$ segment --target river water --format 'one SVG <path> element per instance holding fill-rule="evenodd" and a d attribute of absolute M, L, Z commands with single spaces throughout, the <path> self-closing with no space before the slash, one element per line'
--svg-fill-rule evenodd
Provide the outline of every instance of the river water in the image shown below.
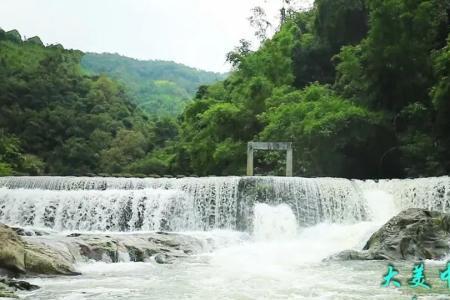
<path fill-rule="evenodd" d="M 400 271 L 401 288 L 381 288 L 382 277 L 387 272 L 387 262 L 361 261 L 336 262 L 323 260 L 340 251 L 348 249 L 361 249 L 372 233 L 399 211 L 411 207 L 420 207 L 447 212 L 450 205 L 450 181 L 448 177 L 389 181 L 351 181 L 342 179 L 258 178 L 258 192 L 247 192 L 251 189 L 239 177 L 221 178 L 166 179 L 126 179 L 29 177 L 25 178 L 0 178 L 0 223 L 53 230 L 55 234 L 73 232 L 106 232 L 168 230 L 215 241 L 216 248 L 166 266 L 154 262 L 134 263 L 127 261 L 126 255 L 119 263 L 94 262 L 77 264 L 77 269 L 84 275 L 73 277 L 29 278 L 29 282 L 42 286 L 38 291 L 20 293 L 24 299 L 259 299 L 413 299 L 450 299 L 450 292 L 438 276 L 446 261 L 425 261 L 427 280 L 433 286 L 432 290 L 412 289 L 407 284 L 414 262 L 395 263 L 395 267 Z M 241 218 L 248 218 L 243 226 L 240 222 Z"/>

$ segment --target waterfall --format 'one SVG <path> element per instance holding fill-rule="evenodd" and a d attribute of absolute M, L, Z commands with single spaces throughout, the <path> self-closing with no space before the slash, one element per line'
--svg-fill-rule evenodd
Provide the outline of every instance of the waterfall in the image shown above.
<path fill-rule="evenodd" d="M 273 207 L 266 204 L 255 204 L 254 221 L 254 228 L 253 235 L 256 240 L 289 240 L 295 238 L 297 235 L 297 228 L 298 224 L 295 216 L 291 209 L 287 204 L 283 204 Z"/>
<path fill-rule="evenodd" d="M 152 189 L 132 190 L 118 190 L 96 191 L 89 190 L 73 191 L 33 190 L 25 189 L 10 189 L 0 188 L 0 221 L 11 225 L 30 226 L 41 228 L 49 228 L 60 231 L 69 230 L 94 231 L 130 231 L 143 230 L 147 231 L 170 230 L 197 230 L 201 228 L 197 212 L 191 197 L 184 192 L 172 190 L 156 190 Z"/>
<path fill-rule="evenodd" d="M 292 219 L 283 207 L 289 208 L 299 226 L 310 226 L 324 222 L 343 224 L 353 224 L 367 220 L 383 221 L 403 209 L 415 207 L 446 212 L 450 210 L 450 177 L 396 180 L 365 181 L 334 178 L 234 177 L 182 178 L 113 178 L 91 177 L 44 177 L 0 177 L 0 222 L 13 225 L 43 227 L 59 231 L 71 230 L 94 231 L 127 231 L 150 230 L 183 231 L 201 231 L 213 229 L 227 229 L 249 231 L 253 228 L 258 231 L 258 218 L 271 218 L 260 204 L 278 207 L 277 214 L 285 214 L 287 221 Z"/>

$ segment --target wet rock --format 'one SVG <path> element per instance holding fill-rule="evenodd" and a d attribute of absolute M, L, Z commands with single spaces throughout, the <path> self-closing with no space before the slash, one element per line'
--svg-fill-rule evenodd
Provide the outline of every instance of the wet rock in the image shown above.
<path fill-rule="evenodd" d="M 389 258 L 382 256 L 376 256 L 376 254 L 368 251 L 346 250 L 341 252 L 326 259 L 324 260 L 327 261 L 334 261 L 332 260 L 338 261 L 359 260 L 384 260 Z"/>
<path fill-rule="evenodd" d="M 126 246 L 125 246 L 131 262 L 144 262 L 144 260 L 145 256 L 146 256 L 142 250 L 133 246 L 128 245 Z M 151 257 L 151 254 L 150 255 Z"/>
<path fill-rule="evenodd" d="M 78 237 L 82 235 L 79 233 L 73 233 L 66 236 L 69 237 Z"/>
<path fill-rule="evenodd" d="M 390 220 L 376 232 L 370 238 L 361 252 L 357 251 L 344 251 L 332 257 L 332 259 L 357 260 L 363 259 L 380 260 L 409 260 L 440 259 L 444 258 L 450 251 L 450 214 L 420 209 L 412 208 L 402 212 Z"/>
<path fill-rule="evenodd" d="M 113 263 L 126 260 L 136 261 L 140 262 L 154 260 L 159 263 L 171 263 L 177 259 L 182 259 L 205 250 L 205 243 L 199 239 L 187 235 L 163 232 L 157 233 L 95 234 L 83 234 L 79 233 L 67 235 L 59 234 L 51 234 L 43 236 L 19 236 L 16 232 L 21 232 L 20 228 L 14 230 L 7 226 L 0 224 L 0 236 L 2 243 L 0 243 L 0 274 L 14 276 L 19 273 L 24 273 L 32 275 L 78 275 L 74 267 L 74 263 L 91 260 L 108 262 Z"/>
<path fill-rule="evenodd" d="M 67 249 L 59 249 L 40 242 L 35 239 L 33 243 L 27 242 L 25 248 L 25 266 L 27 273 L 35 274 L 56 275 L 79 275 L 80 273 L 76 272 L 73 265 L 74 259 L 69 250 Z"/>
<path fill-rule="evenodd" d="M 43 230 L 34 230 L 26 229 L 18 227 L 9 227 L 13 230 L 20 236 L 41 236 L 48 235 L 51 233 Z"/>
<path fill-rule="evenodd" d="M 73 263 L 76 261 L 100 261 L 112 263 L 118 262 L 129 257 L 130 261 L 137 262 L 149 261 L 159 254 L 164 254 L 166 259 L 172 261 L 176 259 L 184 258 L 190 255 L 199 253 L 203 251 L 205 246 L 203 242 L 196 238 L 181 234 L 167 233 L 163 233 L 105 234 L 76 234 L 42 237 L 25 237 L 26 241 L 31 244 L 39 244 L 44 245 L 51 251 L 56 252 L 68 262 Z"/>
<path fill-rule="evenodd" d="M 154 257 L 155 261 L 159 264 L 169 264 L 173 263 L 175 259 L 174 258 L 169 256 L 165 254 L 159 253 Z"/>
<path fill-rule="evenodd" d="M 5 278 L 1 278 L 0 276 L 0 283 L 2 283 L 15 290 L 20 290 L 31 291 L 39 289 L 40 287 L 36 285 L 30 284 L 29 282 L 16 280 Z"/>
<path fill-rule="evenodd" d="M 18 281 L 1 277 L 0 278 L 0 298 L 18 298 L 18 296 L 14 293 L 18 290 L 23 290 L 30 291 L 34 290 L 39 289 L 39 287 L 35 285 L 33 285 L 25 281 Z"/>
<path fill-rule="evenodd" d="M 6 272 L 19 273 L 24 273 L 26 272 L 24 259 L 25 257 L 25 250 L 23 241 L 20 237 L 14 230 L 9 227 L 5 225 L 0 224 L 0 268 L 6 270 Z"/>
<path fill-rule="evenodd" d="M 18 298 L 17 294 L 16 296 L 14 290 L 5 284 L 4 284 L 0 282 L 0 298 Z"/>
<path fill-rule="evenodd" d="M 118 242 L 109 236 L 82 235 L 78 235 L 78 239 L 73 240 L 77 243 L 80 250 L 80 255 L 90 260 L 109 262 L 118 262 L 118 250 L 119 252 Z"/>
<path fill-rule="evenodd" d="M 16 231 L 21 231 L 15 230 L 5 225 L 0 225 L 0 274 L 8 276 L 13 276 L 24 273 L 54 275 L 71 275 L 78 274 L 74 269 L 73 264 L 73 257 L 63 249 L 48 247 L 45 243 L 45 237 L 31 236 L 19 236 Z"/>

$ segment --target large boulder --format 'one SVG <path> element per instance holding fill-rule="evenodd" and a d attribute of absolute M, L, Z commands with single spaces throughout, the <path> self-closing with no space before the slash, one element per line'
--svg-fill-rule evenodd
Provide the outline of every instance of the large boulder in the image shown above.
<path fill-rule="evenodd" d="M 159 263 L 171 263 L 175 261 L 203 251 L 209 246 L 208 242 L 194 237 L 182 234 L 158 232 L 154 233 L 98 234 L 83 234 L 77 233 L 66 235 L 55 233 L 36 233 L 0 224 L 0 275 L 15 276 L 21 273 L 32 275 L 78 275 L 73 265 L 77 262 L 98 261 L 113 263 L 121 261 L 134 261 L 138 262 L 154 260 Z"/>
<path fill-rule="evenodd" d="M 78 275 L 81 273 L 76 272 L 73 264 L 75 260 L 68 250 L 55 248 L 45 244 L 39 243 L 31 243 L 27 242 L 25 248 L 25 265 L 27 273 L 34 274 L 57 275 Z"/>
<path fill-rule="evenodd" d="M 185 257 L 192 254 L 200 253 L 204 247 L 203 243 L 198 239 L 183 234 L 167 233 L 161 233 L 107 234 L 72 234 L 61 240 L 75 250 L 71 253 L 79 259 L 109 262 L 117 262 L 126 257 L 135 262 L 141 262 L 156 258 L 158 254 L 163 254 L 167 261 Z"/>
<path fill-rule="evenodd" d="M 434 259 L 441 259 L 447 256 L 450 251 L 450 214 L 414 208 L 410 208 L 402 212 L 390 220 L 376 232 L 369 239 L 362 251 L 344 251 L 332 257 L 333 259 L 350 260 L 411 260 Z"/>
<path fill-rule="evenodd" d="M 19 236 L 16 230 L 0 223 L 0 275 L 15 276 L 26 273 L 50 275 L 72 275 L 79 274 L 75 270 L 72 264 L 74 260 L 70 258 L 66 251 L 62 250 L 60 251 L 56 248 L 49 247 L 44 244 L 38 242 L 32 243 L 25 241 L 23 237 Z"/>
<path fill-rule="evenodd" d="M 22 273 L 26 272 L 24 259 L 25 253 L 24 243 L 18 234 L 12 229 L 6 225 L 0 224 L 0 273 L 6 274 Z"/>

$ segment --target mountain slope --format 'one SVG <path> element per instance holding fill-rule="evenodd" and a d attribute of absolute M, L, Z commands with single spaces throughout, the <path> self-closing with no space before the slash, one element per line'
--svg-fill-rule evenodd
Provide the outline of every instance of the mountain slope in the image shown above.
<path fill-rule="evenodd" d="M 94 173 L 114 173 L 137 172 L 129 168 L 132 163 L 136 163 L 153 173 L 148 164 L 139 163 L 143 158 L 167 138 L 167 123 L 153 122 L 146 115 L 140 111 L 123 89 L 122 85 L 106 76 L 87 76 L 82 71 L 80 63 L 83 52 L 75 50 L 67 50 L 59 45 L 44 46 L 37 37 L 23 41 L 20 33 L 15 30 L 7 32 L 0 29 L 0 176 L 5 175 L 32 174 L 83 175 Z"/>
<path fill-rule="evenodd" d="M 199 86 L 212 83 L 224 79 L 225 75 L 218 73 L 203 71 L 172 62 L 155 60 L 149 61 L 143 61 L 114 54 L 105 53 L 101 54 L 88 53 L 83 56 L 81 63 L 84 69 L 90 74 L 96 75 L 105 74 L 122 82 L 126 87 L 138 106 L 146 112 L 152 115 L 169 115 L 174 116 L 180 113 L 194 95 Z"/>

